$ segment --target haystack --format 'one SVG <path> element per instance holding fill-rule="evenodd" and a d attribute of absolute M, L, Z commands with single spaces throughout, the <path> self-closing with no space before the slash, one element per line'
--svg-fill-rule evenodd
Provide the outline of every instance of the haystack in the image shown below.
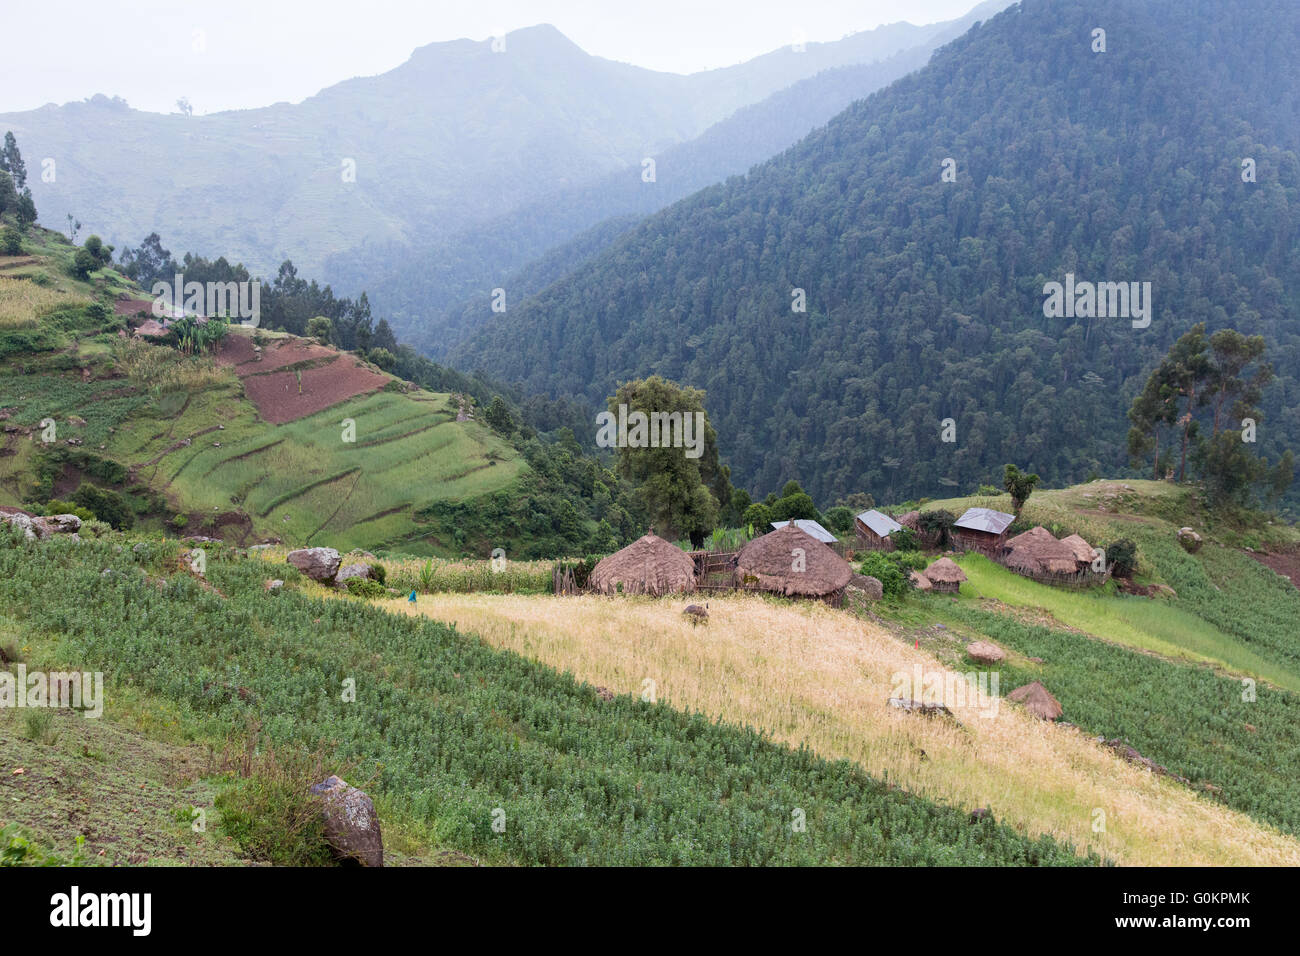
<path fill-rule="evenodd" d="M 737 555 L 736 572 L 738 583 L 753 585 L 789 596 L 823 597 L 838 593 L 848 584 L 853 572 L 847 561 L 792 523 L 749 542 Z"/>
<path fill-rule="evenodd" d="M 1005 563 L 1010 569 L 1027 574 L 1074 574 L 1078 569 L 1074 548 L 1055 538 L 1049 531 L 1041 526 L 1037 526 L 1007 541 L 1010 551 Z"/>
<path fill-rule="evenodd" d="M 675 592 L 691 592 L 695 590 L 694 561 L 687 553 L 650 532 L 619 551 L 602 559 L 589 574 L 589 588 L 604 594 L 616 593 L 659 595 Z"/>
<path fill-rule="evenodd" d="M 1009 700 L 1022 703 L 1030 713 L 1042 719 L 1054 721 L 1062 715 L 1063 709 L 1058 700 L 1039 682 L 1035 681 L 1014 690 L 1008 696 Z"/>
<path fill-rule="evenodd" d="M 934 587 L 927 577 L 918 571 L 912 570 L 910 573 L 910 580 L 912 585 L 917 589 L 923 591 L 930 591 Z"/>
<path fill-rule="evenodd" d="M 959 592 L 960 583 L 968 580 L 961 568 L 949 558 L 941 557 L 924 570 L 924 577 L 931 582 L 936 592 Z"/>

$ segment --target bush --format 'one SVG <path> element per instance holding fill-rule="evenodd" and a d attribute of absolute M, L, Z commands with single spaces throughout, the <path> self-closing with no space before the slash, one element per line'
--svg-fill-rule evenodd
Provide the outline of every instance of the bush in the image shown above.
<path fill-rule="evenodd" d="M 870 551 L 864 556 L 859 565 L 860 573 L 876 578 L 881 582 L 884 595 L 893 599 L 901 598 L 911 587 L 907 570 L 895 556 L 897 552 Z"/>
<path fill-rule="evenodd" d="M 894 544 L 896 551 L 905 552 L 914 552 L 919 550 L 919 545 L 915 533 L 909 528 L 904 527 L 899 530 L 894 532 L 890 535 L 890 539 Z"/>
<path fill-rule="evenodd" d="M 825 513 L 826 528 L 838 534 L 845 534 L 852 529 L 854 514 L 851 509 L 842 505 L 829 508 Z"/>
<path fill-rule="evenodd" d="M 919 525 L 925 534 L 934 538 L 937 546 L 942 549 L 947 549 L 951 542 L 951 530 L 957 518 L 953 513 L 944 509 L 937 509 L 932 511 L 922 512 L 919 517 Z"/>
<path fill-rule="evenodd" d="M 347 592 L 353 596 L 369 599 L 383 598 L 387 596 L 387 590 L 381 582 L 359 577 L 354 577 L 346 580 L 345 585 Z"/>
<path fill-rule="evenodd" d="M 73 276 L 80 279 L 86 279 L 94 271 L 100 267 L 98 259 L 89 251 L 83 247 L 76 252 L 70 270 Z"/>
<path fill-rule="evenodd" d="M 95 518 L 107 523 L 117 530 L 129 529 L 134 526 L 135 516 L 127 499 L 121 495 L 110 490 L 101 489 L 84 482 L 73 495 L 73 501 L 93 513 Z"/>
<path fill-rule="evenodd" d="M 9 256 L 17 256 L 22 254 L 21 234 L 12 226 L 7 226 L 0 234 L 0 253 Z"/>
<path fill-rule="evenodd" d="M 1136 544 L 1131 540 L 1126 538 L 1115 541 L 1106 547 L 1106 562 L 1112 569 L 1113 575 L 1126 578 L 1131 577 L 1136 568 Z"/>
<path fill-rule="evenodd" d="M 98 519 L 96 515 L 88 509 L 68 502 L 52 498 L 44 507 L 44 515 L 49 516 L 67 514 L 73 514 L 85 522 Z"/>
<path fill-rule="evenodd" d="M 320 762 L 303 758 L 282 761 L 274 752 L 268 751 L 255 757 L 242 755 L 241 771 L 248 775 L 216 797 L 214 804 L 221 813 L 221 829 L 239 845 L 243 854 L 253 860 L 280 866 L 328 866 L 334 861 L 326 837 L 320 805 L 310 793 L 310 787 L 327 776 Z"/>

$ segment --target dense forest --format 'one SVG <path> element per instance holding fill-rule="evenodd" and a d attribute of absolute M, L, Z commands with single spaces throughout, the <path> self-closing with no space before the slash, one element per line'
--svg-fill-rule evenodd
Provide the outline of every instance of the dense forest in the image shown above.
<path fill-rule="evenodd" d="M 655 373 L 702 389 L 734 482 L 761 495 L 795 477 L 819 502 L 860 491 L 886 501 L 974 486 L 1016 460 L 1055 486 L 1099 473 L 1150 474 L 1128 454 L 1129 405 L 1175 341 L 1195 324 L 1264 337 L 1275 376 L 1259 398 L 1258 452 L 1271 463 L 1300 438 L 1300 328 L 1295 319 L 1300 215 L 1300 79 L 1293 59 L 1300 7 L 1286 0 L 1245 0 L 1230 10 L 1214 3 L 1025 0 L 942 49 L 925 69 L 856 104 L 783 155 L 652 216 L 569 276 L 509 310 L 452 353 L 452 361 L 554 396 L 574 395 L 599 404 L 622 381 Z M 1045 316 L 1045 286 L 1069 275 L 1091 282 L 1150 282 L 1154 312 L 1146 329 L 1122 318 Z"/>

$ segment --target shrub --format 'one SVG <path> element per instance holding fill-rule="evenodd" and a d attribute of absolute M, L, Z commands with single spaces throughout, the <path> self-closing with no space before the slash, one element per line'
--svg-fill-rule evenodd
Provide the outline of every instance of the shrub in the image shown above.
<path fill-rule="evenodd" d="M 80 518 L 83 522 L 96 520 L 97 516 L 87 508 L 57 499 L 52 499 L 44 506 L 44 513 L 48 516 L 66 514 L 72 514 Z"/>
<path fill-rule="evenodd" d="M 890 534 L 890 539 L 894 544 L 896 551 L 905 552 L 914 552 L 920 549 L 915 533 L 910 529 L 905 527 Z"/>
<path fill-rule="evenodd" d="M 89 278 L 90 273 L 99 268 L 100 264 L 95 255 L 83 247 L 76 252 L 70 270 L 72 275 L 81 279 Z"/>
<path fill-rule="evenodd" d="M 922 512 L 919 517 L 919 522 L 922 532 L 934 538 L 937 546 L 945 549 L 951 544 L 951 530 L 957 519 L 953 513 L 944 509 L 937 509 L 932 511 Z"/>
<path fill-rule="evenodd" d="M 387 596 L 387 590 L 381 582 L 364 578 L 354 577 L 346 580 L 345 586 L 349 594 L 367 599 L 383 598 Z"/>
<path fill-rule="evenodd" d="M 21 234 L 12 226 L 7 226 L 0 234 L 0 254 L 11 256 L 17 256 L 22 254 Z"/>
<path fill-rule="evenodd" d="M 216 797 L 214 804 L 221 813 L 221 829 L 239 845 L 244 855 L 254 860 L 281 866 L 324 866 L 332 864 L 332 854 L 326 839 L 320 805 L 310 792 L 310 787 L 327 776 L 320 761 L 304 757 L 283 759 L 272 750 L 256 755 L 240 755 L 240 770 L 245 776 Z"/>
<path fill-rule="evenodd" d="M 851 530 L 854 516 L 853 512 L 848 506 L 838 505 L 829 509 L 825 512 L 826 528 L 838 534 L 844 534 Z"/>
<path fill-rule="evenodd" d="M 73 495 L 73 501 L 92 512 L 96 518 L 107 523 L 117 530 L 129 529 L 134 526 L 135 516 L 127 499 L 121 495 L 110 490 L 101 489 L 84 482 Z"/>
<path fill-rule="evenodd" d="M 1111 543 L 1106 549 L 1106 563 L 1111 566 L 1113 575 L 1126 578 L 1131 576 L 1136 568 L 1136 544 L 1130 539 L 1124 538 Z"/>

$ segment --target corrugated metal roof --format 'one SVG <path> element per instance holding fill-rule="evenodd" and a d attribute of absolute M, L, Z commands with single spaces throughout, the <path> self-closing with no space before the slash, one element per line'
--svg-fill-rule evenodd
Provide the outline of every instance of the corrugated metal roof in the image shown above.
<path fill-rule="evenodd" d="M 794 524 L 801 530 L 823 543 L 833 543 L 837 541 L 836 537 L 816 521 L 809 519 L 795 519 Z M 790 523 L 789 521 L 771 522 L 773 529 L 781 528 Z"/>
<path fill-rule="evenodd" d="M 902 525 L 890 517 L 877 510 L 871 509 L 860 514 L 856 517 L 873 532 L 881 537 L 885 537 L 894 532 L 902 529 Z"/>
<path fill-rule="evenodd" d="M 1001 534 L 1015 520 L 1015 516 L 986 508 L 970 508 L 955 522 L 955 526 L 970 530 L 976 530 L 993 534 Z"/>

